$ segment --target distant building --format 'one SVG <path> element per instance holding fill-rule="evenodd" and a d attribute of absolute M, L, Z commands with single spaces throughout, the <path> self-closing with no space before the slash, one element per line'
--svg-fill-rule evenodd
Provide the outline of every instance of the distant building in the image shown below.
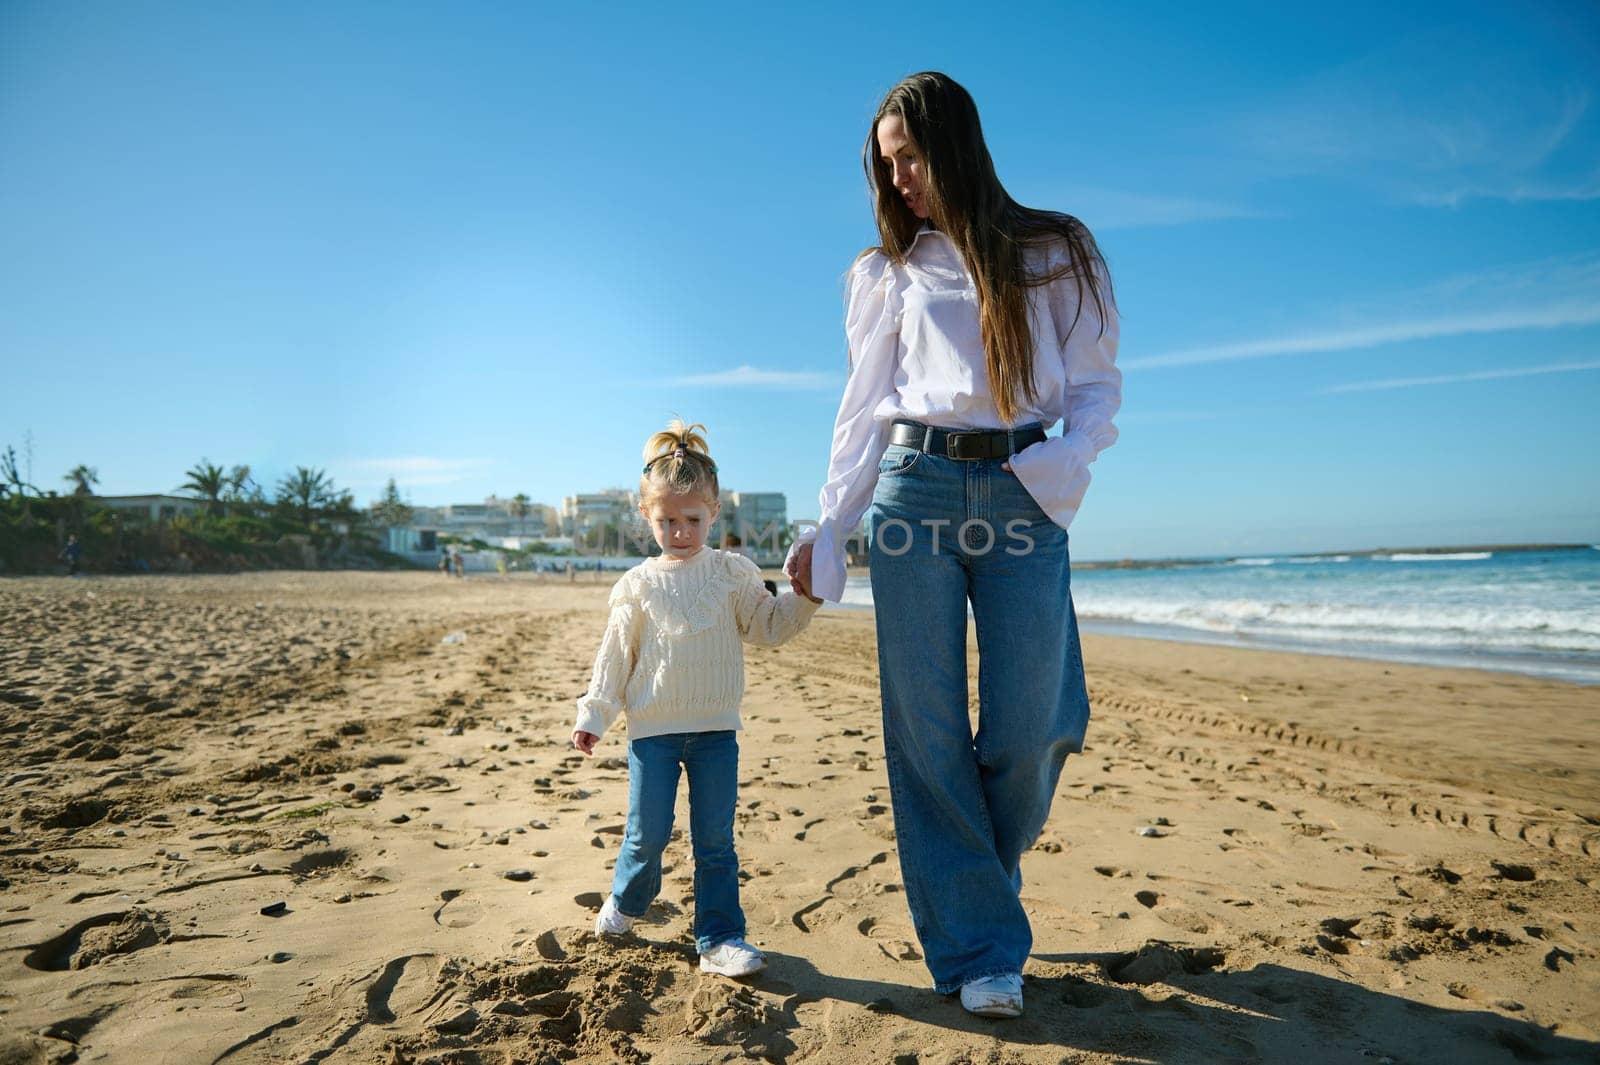
<path fill-rule="evenodd" d="M 560 531 L 559 510 L 549 505 L 529 501 L 525 515 L 519 517 L 515 500 L 504 500 L 491 496 L 486 502 L 486 506 L 503 511 L 510 525 L 508 535 L 538 538 L 558 535 Z"/>
<path fill-rule="evenodd" d="M 576 537 L 592 529 L 608 525 L 618 528 L 627 528 L 637 523 L 637 494 L 623 489 L 608 489 L 600 492 L 582 493 L 566 497 L 563 501 L 559 517 L 560 533 L 565 536 Z"/>
<path fill-rule="evenodd" d="M 534 538 L 556 535 L 560 531 L 556 509 L 546 504 L 529 502 L 526 517 L 514 515 L 515 501 L 491 496 L 482 503 L 461 503 L 435 507 L 414 507 L 411 525 L 417 529 L 427 529 L 464 539 L 494 540 L 512 536 Z"/>
<path fill-rule="evenodd" d="M 744 546 L 752 548 L 759 560 L 764 562 L 781 556 L 786 547 L 787 517 L 786 496 L 780 492 L 725 491 L 720 496 L 721 508 L 719 519 L 721 533 L 717 538 L 720 543 L 729 533 L 739 536 Z"/>
<path fill-rule="evenodd" d="M 158 523 L 182 515 L 198 514 L 204 511 L 207 505 L 207 501 L 194 498 L 158 494 L 154 495 L 112 496 L 94 496 L 95 502 L 136 520 Z"/>

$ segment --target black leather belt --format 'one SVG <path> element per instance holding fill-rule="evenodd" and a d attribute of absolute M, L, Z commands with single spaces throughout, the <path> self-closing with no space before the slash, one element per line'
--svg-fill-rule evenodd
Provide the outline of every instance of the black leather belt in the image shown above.
<path fill-rule="evenodd" d="M 889 442 L 957 460 L 972 460 L 1006 458 L 1022 449 L 1047 438 L 1046 431 L 1036 426 L 1014 430 L 947 430 L 911 421 L 895 421 L 891 428 Z"/>

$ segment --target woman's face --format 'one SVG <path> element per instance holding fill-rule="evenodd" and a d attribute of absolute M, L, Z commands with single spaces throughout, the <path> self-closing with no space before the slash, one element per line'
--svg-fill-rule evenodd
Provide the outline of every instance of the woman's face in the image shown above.
<path fill-rule="evenodd" d="M 919 150 L 908 134 L 903 118 L 898 113 L 889 113 L 879 121 L 876 134 L 880 155 L 891 173 L 892 183 L 914 215 L 920 219 L 927 219 L 930 213 L 925 194 L 925 165 Z"/>

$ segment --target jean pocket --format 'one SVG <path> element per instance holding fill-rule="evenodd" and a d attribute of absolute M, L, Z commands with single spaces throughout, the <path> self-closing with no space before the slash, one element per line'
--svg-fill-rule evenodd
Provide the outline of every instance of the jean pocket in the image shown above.
<path fill-rule="evenodd" d="M 1040 524 L 1050 522 L 1049 516 L 1040 506 L 1014 471 L 998 471 L 998 478 L 993 489 L 992 505 L 998 520 L 1018 520 L 1033 524 Z"/>
<path fill-rule="evenodd" d="M 880 477 L 890 477 L 902 474 L 910 470 L 918 464 L 924 452 L 904 445 L 890 444 L 879 463 L 878 472 Z"/>

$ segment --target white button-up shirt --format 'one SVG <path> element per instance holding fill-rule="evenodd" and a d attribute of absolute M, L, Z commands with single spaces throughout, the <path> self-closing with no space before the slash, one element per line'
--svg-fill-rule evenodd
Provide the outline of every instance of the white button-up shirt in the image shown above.
<path fill-rule="evenodd" d="M 813 542 L 812 594 L 837 602 L 845 589 L 846 540 L 870 504 L 892 421 L 905 418 L 948 429 L 1006 429 L 1037 422 L 1048 430 L 1059 421 L 1065 425 L 1063 433 L 1027 447 L 1009 460 L 1013 471 L 1045 513 L 1062 528 L 1069 527 L 1090 482 L 1089 464 L 1118 437 L 1112 420 L 1121 403 L 1121 374 L 1114 364 L 1120 330 L 1109 287 L 1101 277 L 1105 320 L 1086 291 L 1080 314 L 1077 280 L 1070 276 L 1027 290 L 1033 339 L 1036 398 L 1009 424 L 1001 420 L 991 392 L 981 336 L 978 293 L 958 249 L 944 234 L 927 227 L 916 236 L 904 266 L 897 267 L 880 251 L 861 256 L 849 272 L 845 326 L 850 350 L 850 373 L 836 418 L 827 480 L 820 494 L 819 525 L 801 535 L 799 542 Z M 1032 268 L 1058 263 L 1068 253 L 1064 241 L 1029 253 Z"/>

